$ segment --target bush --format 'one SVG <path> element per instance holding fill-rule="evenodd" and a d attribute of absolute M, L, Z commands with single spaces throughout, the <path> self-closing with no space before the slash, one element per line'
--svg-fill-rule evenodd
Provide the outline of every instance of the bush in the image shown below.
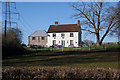
<path fill-rule="evenodd" d="M 3 57 L 16 55 L 21 54 L 23 54 L 25 50 L 21 45 L 22 39 L 22 33 L 19 29 L 11 28 L 13 29 L 9 29 L 6 34 L 6 38 L 5 38 L 3 33 L 2 42 L 2 52 L 3 54 L 2 55 Z"/>
<path fill-rule="evenodd" d="M 74 68 L 64 67 L 60 68 L 56 67 L 57 68 L 53 67 L 25 67 L 21 68 L 17 67 L 10 67 L 8 68 L 3 68 L 2 77 L 3 75 L 3 80 L 6 80 L 10 79 L 14 80 L 19 79 L 17 80 L 25 79 L 29 80 L 44 79 L 48 80 L 50 79 L 54 80 L 61 79 L 81 80 L 81 79 L 84 80 L 104 80 L 102 79 L 107 80 L 119 80 L 120 78 L 120 72 L 119 72 L 116 70 L 106 69 L 108 70 L 102 69 L 90 69 Z"/>

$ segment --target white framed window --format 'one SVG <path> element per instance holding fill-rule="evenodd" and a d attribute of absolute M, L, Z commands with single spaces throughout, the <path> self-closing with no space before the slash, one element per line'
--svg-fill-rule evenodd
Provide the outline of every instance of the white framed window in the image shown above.
<path fill-rule="evenodd" d="M 65 34 L 63 33 L 61 33 L 61 37 L 65 37 Z"/>
<path fill-rule="evenodd" d="M 53 33 L 53 37 L 56 37 L 56 35 L 57 34 Z"/>
<path fill-rule="evenodd" d="M 32 37 L 32 40 L 35 40 L 35 37 Z"/>
<path fill-rule="evenodd" d="M 70 33 L 70 37 L 74 37 L 73 33 Z"/>
<path fill-rule="evenodd" d="M 46 37 L 41 37 L 42 40 L 46 39 L 44 38 Z"/>

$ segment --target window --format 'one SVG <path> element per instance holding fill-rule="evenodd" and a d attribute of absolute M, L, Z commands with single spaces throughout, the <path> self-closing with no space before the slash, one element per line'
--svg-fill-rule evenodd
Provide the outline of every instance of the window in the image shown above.
<path fill-rule="evenodd" d="M 70 45 L 73 45 L 73 40 L 70 40 Z"/>
<path fill-rule="evenodd" d="M 73 37 L 73 33 L 70 33 L 70 37 Z"/>
<path fill-rule="evenodd" d="M 35 40 L 35 37 L 32 37 L 32 40 Z"/>
<path fill-rule="evenodd" d="M 57 34 L 53 33 L 53 37 L 56 37 L 56 35 Z"/>
<path fill-rule="evenodd" d="M 69 43 L 69 41 L 66 42 Z"/>
<path fill-rule="evenodd" d="M 51 36 L 49 35 L 48 35 L 49 37 Z"/>
<path fill-rule="evenodd" d="M 42 40 L 44 40 L 44 37 L 41 37 Z"/>
<path fill-rule="evenodd" d="M 64 35 L 62 32 L 61 37 L 65 37 L 65 33 Z"/>

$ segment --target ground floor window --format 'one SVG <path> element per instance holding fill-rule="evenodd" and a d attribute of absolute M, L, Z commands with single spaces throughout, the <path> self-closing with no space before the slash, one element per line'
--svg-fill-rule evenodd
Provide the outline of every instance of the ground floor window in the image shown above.
<path fill-rule="evenodd" d="M 40 38 L 43 40 L 44 40 L 44 37 Z"/>
<path fill-rule="evenodd" d="M 32 40 L 35 40 L 35 37 L 32 37 Z"/>

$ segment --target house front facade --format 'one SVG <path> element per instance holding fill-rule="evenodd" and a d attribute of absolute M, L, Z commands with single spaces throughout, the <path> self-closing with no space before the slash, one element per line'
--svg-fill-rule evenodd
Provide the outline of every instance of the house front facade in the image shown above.
<path fill-rule="evenodd" d="M 28 37 L 29 41 L 28 46 L 34 45 L 38 46 L 47 47 L 47 44 L 46 46 L 48 39 L 47 41 L 47 36 L 48 36 L 46 32 L 47 31 L 41 30 L 37 31 L 36 30 L 33 34 Z"/>
<path fill-rule="evenodd" d="M 58 22 L 55 22 L 55 25 L 50 25 L 50 26 L 47 33 L 48 33 L 48 41 L 47 46 L 49 47 L 55 45 L 61 45 L 65 47 L 78 47 L 80 45 L 81 41 L 81 33 L 80 22 L 78 19 L 78 24 L 58 24 Z"/>

